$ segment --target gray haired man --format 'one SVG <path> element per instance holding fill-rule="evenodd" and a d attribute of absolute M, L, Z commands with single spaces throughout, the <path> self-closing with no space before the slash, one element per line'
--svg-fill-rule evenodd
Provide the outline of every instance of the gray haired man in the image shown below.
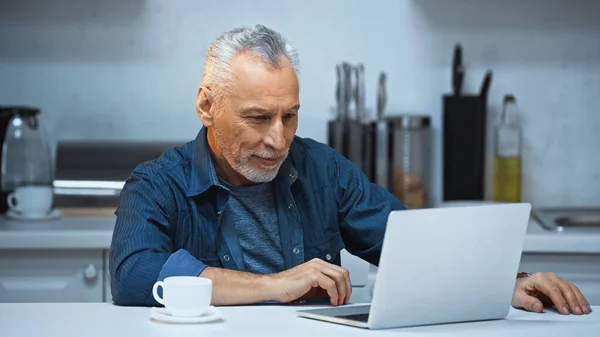
<path fill-rule="evenodd" d="M 358 168 L 328 146 L 296 135 L 300 107 L 297 51 L 281 34 L 263 26 L 235 29 L 222 35 L 210 45 L 205 61 L 202 82 L 196 96 L 196 111 L 203 126 L 195 140 L 164 152 L 159 158 L 139 165 L 130 175 L 121 194 L 110 255 L 111 286 L 114 302 L 124 305 L 157 305 L 152 295 L 152 286 L 156 281 L 175 275 L 202 276 L 213 280 L 213 305 L 249 304 L 266 301 L 289 302 L 304 298 L 327 297 L 332 305 L 347 304 L 352 291 L 348 271 L 340 266 L 340 252 L 344 247 L 351 253 L 373 264 L 378 264 L 388 214 L 393 210 L 404 210 L 405 206 L 386 190 L 370 182 Z M 577 288 L 553 274 L 540 273 L 517 279 L 513 300 L 514 306 L 540 312 L 544 305 L 554 305 L 563 313 L 590 313 L 589 304 Z"/>

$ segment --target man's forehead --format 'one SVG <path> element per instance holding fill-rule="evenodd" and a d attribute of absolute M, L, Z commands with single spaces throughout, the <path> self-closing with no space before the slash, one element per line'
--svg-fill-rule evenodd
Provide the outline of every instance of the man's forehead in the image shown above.
<path fill-rule="evenodd" d="M 243 53 L 235 56 L 232 60 L 231 65 L 231 69 L 234 76 L 234 94 L 239 97 L 259 95 L 284 95 L 297 94 L 298 90 L 298 80 L 294 68 L 287 58 L 281 55 L 279 67 L 275 68 L 268 64 L 258 56 L 250 53 Z"/>

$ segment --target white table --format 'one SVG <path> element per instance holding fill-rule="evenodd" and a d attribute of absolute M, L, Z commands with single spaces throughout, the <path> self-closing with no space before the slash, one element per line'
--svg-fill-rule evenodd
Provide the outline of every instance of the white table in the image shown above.
<path fill-rule="evenodd" d="M 255 306 L 219 307 L 225 320 L 211 323 L 194 325 L 181 325 L 158 323 L 149 319 L 149 308 L 139 307 L 121 307 L 106 303 L 5 303 L 0 305 L 0 335 L 4 337 L 38 336 L 75 337 L 127 337 L 142 336 L 146 337 L 207 336 L 236 336 L 253 337 L 279 336 L 292 337 L 341 336 L 345 337 L 383 335 L 416 336 L 424 337 L 431 336 L 441 337 L 446 336 L 545 336 L 600 336 L 600 306 L 593 307 L 594 312 L 584 316 L 563 316 L 553 312 L 547 312 L 542 314 L 530 313 L 512 309 L 507 319 L 501 320 L 370 331 L 362 329 L 296 317 L 294 311 L 299 307 L 285 306 Z"/>

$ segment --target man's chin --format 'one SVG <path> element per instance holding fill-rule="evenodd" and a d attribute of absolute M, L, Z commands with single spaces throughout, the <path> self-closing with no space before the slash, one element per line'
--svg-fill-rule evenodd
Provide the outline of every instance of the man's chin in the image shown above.
<path fill-rule="evenodd" d="M 245 175 L 247 179 L 256 183 L 262 183 L 269 182 L 275 179 L 278 173 L 281 163 L 279 163 L 272 166 L 265 166 L 261 165 L 260 169 L 254 169 L 250 172 Z"/>
<path fill-rule="evenodd" d="M 254 183 L 267 183 L 273 181 L 276 177 L 277 175 L 275 174 L 273 175 L 255 175 L 245 176 L 247 177 L 245 178 Z"/>

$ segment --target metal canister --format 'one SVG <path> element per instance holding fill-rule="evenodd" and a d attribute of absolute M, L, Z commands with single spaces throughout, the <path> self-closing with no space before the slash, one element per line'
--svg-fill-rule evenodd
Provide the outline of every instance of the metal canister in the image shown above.
<path fill-rule="evenodd" d="M 386 117 L 388 162 L 387 173 L 387 189 L 410 209 L 430 207 L 431 183 L 431 131 L 430 127 L 431 117 L 423 115 L 396 115 Z"/>

